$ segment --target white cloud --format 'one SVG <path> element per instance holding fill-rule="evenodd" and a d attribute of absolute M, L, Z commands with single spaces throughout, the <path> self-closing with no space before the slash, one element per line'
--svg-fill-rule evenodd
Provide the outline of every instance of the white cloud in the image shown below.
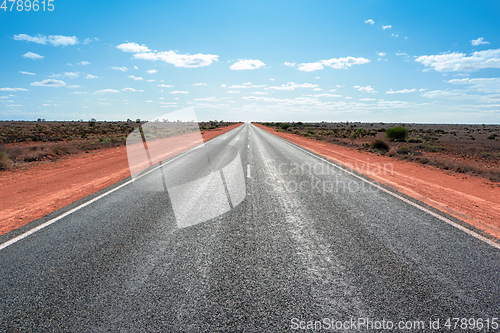
<path fill-rule="evenodd" d="M 208 84 L 204 83 L 195 83 L 191 85 L 195 86 L 205 86 Z"/>
<path fill-rule="evenodd" d="M 55 46 L 59 46 L 60 45 L 65 46 L 70 45 L 74 45 L 78 43 L 78 39 L 74 36 L 72 36 L 52 35 L 48 37 L 48 42 Z"/>
<path fill-rule="evenodd" d="M 91 63 L 88 61 L 82 61 L 78 63 L 76 64 L 78 65 L 88 65 Z"/>
<path fill-rule="evenodd" d="M 44 80 L 31 83 L 32 86 L 38 86 L 55 87 L 59 87 L 66 86 L 66 84 L 64 81 L 60 80 L 48 79 L 46 79 Z"/>
<path fill-rule="evenodd" d="M 124 43 L 117 46 L 118 49 L 125 52 L 139 53 L 150 52 L 150 49 L 143 45 L 140 45 L 136 43 Z"/>
<path fill-rule="evenodd" d="M 414 88 L 412 89 L 406 89 L 395 91 L 392 90 L 392 89 L 386 92 L 388 94 L 395 94 L 399 93 L 404 94 L 418 91 Z"/>
<path fill-rule="evenodd" d="M 45 44 L 49 43 L 55 46 L 62 46 L 73 45 L 78 44 L 78 39 L 74 36 L 50 35 L 47 37 L 43 35 L 32 36 L 25 34 L 20 34 L 18 35 L 14 35 L 14 40 L 22 40 L 36 43 L 41 44 Z"/>
<path fill-rule="evenodd" d="M 500 78 L 472 78 L 474 79 L 466 78 L 462 79 L 452 79 L 447 82 L 457 85 L 467 85 L 476 90 L 483 93 L 487 93 L 500 94 Z"/>
<path fill-rule="evenodd" d="M 122 91 L 136 92 L 138 90 L 132 89 L 134 88 L 126 87 L 128 88 L 123 88 Z"/>
<path fill-rule="evenodd" d="M 173 85 L 161 84 L 160 84 L 156 86 L 158 86 L 159 87 L 168 88 L 175 87 Z"/>
<path fill-rule="evenodd" d="M 302 71 L 310 72 L 311 71 L 320 70 L 324 68 L 323 66 L 330 67 L 336 69 L 345 69 L 350 67 L 353 65 L 365 64 L 370 62 L 370 60 L 361 57 L 355 58 L 357 57 L 347 56 L 349 57 L 338 58 L 334 58 L 327 60 L 321 60 L 317 62 L 309 63 L 303 63 L 299 65 L 298 69 Z"/>
<path fill-rule="evenodd" d="M 449 91 L 440 90 L 436 90 L 434 91 L 430 91 L 422 94 L 422 96 L 429 98 L 449 97 L 461 97 L 464 95 L 463 94 L 455 92 Z"/>
<path fill-rule="evenodd" d="M 370 19 L 363 21 L 367 24 L 371 24 L 372 25 L 376 22 L 372 19 Z"/>
<path fill-rule="evenodd" d="M 483 51 L 474 52 L 469 56 L 463 53 L 450 53 L 435 55 L 425 55 L 418 57 L 415 61 L 419 62 L 437 71 L 442 72 L 477 70 L 487 68 L 500 68 L 500 49 L 492 49 Z"/>
<path fill-rule="evenodd" d="M 118 93 L 121 91 L 114 89 L 104 89 L 102 90 L 97 91 L 94 93 L 99 94 L 103 94 L 114 93 Z"/>
<path fill-rule="evenodd" d="M 314 84 L 307 83 L 297 84 L 293 82 L 288 82 L 290 83 L 279 85 L 281 86 L 272 86 L 267 89 L 278 90 L 288 90 L 286 91 L 294 90 L 298 88 L 313 88 L 313 89 L 318 87 L 318 85 Z"/>
<path fill-rule="evenodd" d="M 392 27 L 392 25 L 386 25 L 382 26 L 383 31 L 384 30 L 393 28 Z"/>
<path fill-rule="evenodd" d="M 381 57 L 387 56 L 386 55 L 386 53 L 384 52 L 377 52 L 377 55 Z"/>
<path fill-rule="evenodd" d="M 312 96 L 317 98 L 322 97 L 332 97 L 336 98 L 338 97 L 342 97 L 342 95 L 335 94 L 323 93 L 321 94 L 315 94 Z"/>
<path fill-rule="evenodd" d="M 373 93 L 377 92 L 370 86 L 366 86 L 364 87 L 362 86 L 356 85 L 356 86 L 353 87 L 357 89 L 361 92 Z"/>
<path fill-rule="evenodd" d="M 112 68 L 111 66 L 111 69 L 120 71 L 125 72 L 129 69 L 126 67 L 117 67 L 113 66 Z"/>
<path fill-rule="evenodd" d="M 324 68 L 322 64 L 321 63 L 321 62 L 317 62 L 313 63 L 305 63 L 299 64 L 298 69 L 298 70 L 308 72 L 325 69 Z"/>
<path fill-rule="evenodd" d="M 482 45 L 490 44 L 490 43 L 486 41 L 485 42 L 483 37 L 481 37 L 475 40 L 471 40 L 471 45 L 475 46 Z"/>
<path fill-rule="evenodd" d="M 216 102 L 221 100 L 213 96 L 211 97 L 201 98 L 197 98 L 194 100 L 199 101 L 207 101 Z"/>
<path fill-rule="evenodd" d="M 173 91 L 169 93 L 173 94 L 187 94 L 190 92 L 186 91 Z"/>
<path fill-rule="evenodd" d="M 363 98 L 359 99 L 359 101 L 374 101 L 377 99 L 373 98 Z"/>
<path fill-rule="evenodd" d="M 14 88 L 6 87 L 4 88 L 0 88 L 0 91 L 28 91 L 28 89 L 22 88 Z"/>
<path fill-rule="evenodd" d="M 80 74 L 81 73 L 75 72 L 66 72 L 62 74 L 64 75 L 63 76 L 70 78 L 78 78 Z"/>
<path fill-rule="evenodd" d="M 188 54 L 179 54 L 174 51 L 167 51 L 165 52 L 160 52 L 140 53 L 134 54 L 134 58 L 139 59 L 155 61 L 158 60 L 162 61 L 166 63 L 172 64 L 176 67 L 194 68 L 207 66 L 218 60 L 219 55 L 205 54 L 200 53 L 192 55 Z"/>
<path fill-rule="evenodd" d="M 242 91 L 237 91 L 229 90 L 231 91 L 227 91 L 227 93 L 236 94 L 242 93 L 240 92 Z"/>
<path fill-rule="evenodd" d="M 291 67 L 295 67 L 296 63 L 292 62 L 284 62 L 284 65 L 287 66 Z"/>
<path fill-rule="evenodd" d="M 89 79 L 94 79 L 99 77 L 97 76 L 95 76 L 91 74 L 89 74 L 84 78 Z"/>
<path fill-rule="evenodd" d="M 72 89 L 80 88 L 82 86 L 78 85 L 70 85 L 66 87 Z"/>
<path fill-rule="evenodd" d="M 26 75 L 34 75 L 32 76 L 37 75 L 35 73 L 23 71 L 19 71 L 19 73 Z"/>
<path fill-rule="evenodd" d="M 148 70 L 147 73 L 152 74 L 154 74 L 158 72 L 158 70 L 152 69 L 153 70 Z"/>
<path fill-rule="evenodd" d="M 26 34 L 21 34 L 17 35 L 14 35 L 14 40 L 22 40 L 30 42 L 34 42 L 40 44 L 46 44 L 47 42 L 47 38 L 46 36 L 38 35 L 37 37 L 33 36 L 30 36 Z"/>
<path fill-rule="evenodd" d="M 92 38 L 88 37 L 84 39 L 83 44 L 88 44 L 94 41 L 99 41 L 99 38 L 96 37 Z"/>
<path fill-rule="evenodd" d="M 127 77 L 134 80 L 143 80 L 143 78 L 141 77 L 137 77 L 133 75 L 131 75 Z"/>
<path fill-rule="evenodd" d="M 260 68 L 266 65 L 262 61 L 255 59 L 239 59 L 237 62 L 230 66 L 231 71 L 232 70 L 252 70 Z"/>
<path fill-rule="evenodd" d="M 39 59 L 41 59 L 45 57 L 43 56 L 42 56 L 36 53 L 30 52 L 28 52 L 24 54 L 23 57 L 28 58 L 30 58 L 34 60 Z"/>
<path fill-rule="evenodd" d="M 232 85 L 227 88 L 232 89 L 240 89 L 257 88 L 263 88 L 268 86 L 266 85 L 252 85 L 251 82 L 247 82 L 242 85 Z"/>
<path fill-rule="evenodd" d="M 399 52 L 395 53 L 397 56 L 408 56 L 408 54 L 404 52 Z"/>

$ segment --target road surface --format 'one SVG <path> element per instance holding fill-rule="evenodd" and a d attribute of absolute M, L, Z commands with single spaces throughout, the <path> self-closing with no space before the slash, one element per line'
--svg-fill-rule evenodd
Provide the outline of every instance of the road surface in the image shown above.
<path fill-rule="evenodd" d="M 459 327 L 443 328 L 448 318 L 482 319 L 485 325 L 500 317 L 500 250 L 429 213 L 306 151 L 248 123 L 211 141 L 203 147 L 167 161 L 135 181 L 125 182 L 112 192 L 67 212 L 64 216 L 22 239 L 4 245 L 0 252 L 0 331 L 75 331 L 183 332 L 214 331 L 277 332 L 312 327 L 325 329 L 329 325 L 346 325 L 337 331 L 361 331 L 363 320 L 373 321 L 368 331 L 378 331 L 379 325 L 407 325 L 408 331 L 423 323 L 430 332 L 430 320 L 441 325 L 439 331 L 460 331 Z M 213 180 L 198 182 L 197 201 L 182 206 L 182 186 L 211 175 Z M 234 173 L 220 170 L 232 163 Z M 152 183 L 162 181 L 159 187 Z"/>

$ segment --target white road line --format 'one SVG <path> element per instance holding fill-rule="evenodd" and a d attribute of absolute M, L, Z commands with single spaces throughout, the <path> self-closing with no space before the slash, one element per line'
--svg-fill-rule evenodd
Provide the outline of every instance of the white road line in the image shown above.
<path fill-rule="evenodd" d="M 247 145 L 248 150 L 250 147 L 250 145 Z"/>
<path fill-rule="evenodd" d="M 438 214 L 418 204 L 399 195 L 380 186 L 369 181 L 362 177 L 361 177 L 354 173 L 342 168 L 339 166 L 325 159 L 320 157 L 301 147 L 294 145 L 286 140 L 278 137 L 291 146 L 301 150 L 308 154 L 341 170 L 381 190 L 411 205 L 427 213 L 472 236 L 486 243 L 495 248 L 500 249 L 500 244 L 497 243 L 461 225 L 454 222 L 449 219 Z"/>
<path fill-rule="evenodd" d="M 247 178 L 251 178 L 250 167 L 249 163 L 248 165 L 247 163 Z"/>
<path fill-rule="evenodd" d="M 162 165 L 159 165 L 145 173 L 140 175 L 134 179 L 132 179 L 119 186 L 88 201 L 70 210 L 55 218 L 43 223 L 36 227 L 0 245 L 0 251 L 5 248 L 17 242 L 42 229 L 73 213 L 120 189 L 134 182 L 135 179 L 139 179 L 160 168 L 191 152 L 212 141 L 211 139 L 210 141 L 201 144 L 187 151 L 168 161 Z M 228 132 L 223 134 L 224 135 L 230 132 Z"/>

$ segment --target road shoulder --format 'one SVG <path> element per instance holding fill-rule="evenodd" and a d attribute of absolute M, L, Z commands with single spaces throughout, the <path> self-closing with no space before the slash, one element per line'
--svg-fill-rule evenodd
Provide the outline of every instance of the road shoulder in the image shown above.
<path fill-rule="evenodd" d="M 497 185 L 492 185 L 479 177 L 449 174 L 433 167 L 393 159 L 389 157 L 381 156 L 360 151 L 329 143 L 303 137 L 295 134 L 280 132 L 258 124 L 254 124 L 261 129 L 287 140 L 385 185 L 395 190 L 418 200 L 428 205 L 468 223 L 473 227 L 495 238 L 500 240 L 500 222 L 498 218 L 500 214 L 500 192 Z"/>

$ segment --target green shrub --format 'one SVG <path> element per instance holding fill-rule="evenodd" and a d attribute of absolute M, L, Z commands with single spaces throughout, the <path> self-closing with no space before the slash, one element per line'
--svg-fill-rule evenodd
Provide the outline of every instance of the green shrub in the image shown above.
<path fill-rule="evenodd" d="M 405 140 L 408 136 L 409 131 L 405 128 L 400 126 L 392 128 L 386 130 L 386 138 L 387 138 L 393 141 L 405 141 Z"/>
<path fill-rule="evenodd" d="M 360 128 L 355 131 L 357 132 L 355 132 L 357 137 L 362 137 L 367 135 L 367 133 L 365 129 L 361 128 Z"/>
<path fill-rule="evenodd" d="M 389 145 L 384 141 L 380 140 L 376 140 L 371 143 L 371 147 L 372 149 L 385 150 L 389 150 Z"/>
<path fill-rule="evenodd" d="M 291 126 L 291 125 L 284 123 L 283 123 L 280 125 L 281 129 L 286 130 Z"/>
<path fill-rule="evenodd" d="M 490 135 L 487 137 L 487 139 L 492 140 L 494 140 L 497 136 L 498 135 L 494 133 Z"/>

